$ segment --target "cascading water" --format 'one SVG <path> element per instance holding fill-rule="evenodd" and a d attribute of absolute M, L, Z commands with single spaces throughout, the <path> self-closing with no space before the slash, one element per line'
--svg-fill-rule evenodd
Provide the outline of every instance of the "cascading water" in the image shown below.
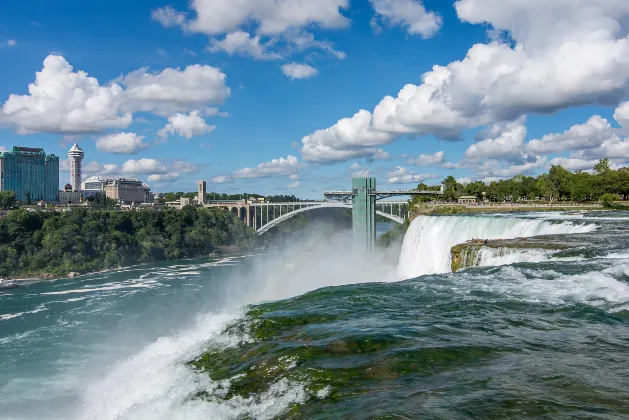
<path fill-rule="evenodd" d="M 422 275 L 444 273 L 451 272 L 451 248 L 455 245 L 463 243 L 473 238 L 484 239 L 512 239 L 520 237 L 529 237 L 541 235 L 558 234 L 587 233 L 596 229 L 595 224 L 576 224 L 572 222 L 565 221 L 554 223 L 547 220 L 511 217 L 465 216 L 419 216 L 412 223 L 405 236 L 399 260 L 398 273 L 401 278 L 413 278 Z"/>
<path fill-rule="evenodd" d="M 387 418 L 540 417 L 553 413 L 554 418 L 628 418 L 629 374 L 624 363 L 629 347 L 629 213 L 596 212 L 577 221 L 559 213 L 542 214 L 420 217 L 412 223 L 401 254 L 402 276 L 408 278 L 420 273 L 449 272 L 451 246 L 473 238 L 510 238 L 549 234 L 591 233 L 574 238 L 553 238 L 554 243 L 579 246 L 578 254 L 569 249 L 560 251 L 503 247 L 464 247 L 462 265 L 480 268 L 401 281 L 386 254 L 355 255 L 347 252 L 353 242 L 350 235 L 312 247 L 311 243 L 282 252 L 212 260 L 203 259 L 152 264 L 72 279 L 36 283 L 0 294 L 0 419 L 5 420 L 212 420 L 308 418 Z M 523 260 L 532 264 L 506 265 Z"/>

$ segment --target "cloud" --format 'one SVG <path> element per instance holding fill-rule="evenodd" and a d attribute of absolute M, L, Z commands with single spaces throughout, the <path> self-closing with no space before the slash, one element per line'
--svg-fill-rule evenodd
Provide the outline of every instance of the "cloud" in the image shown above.
<path fill-rule="evenodd" d="M 17 44 L 15 40 L 11 39 L 7 41 L 7 45 L 10 47 L 13 47 L 17 45 L 15 44 Z"/>
<path fill-rule="evenodd" d="M 420 35 L 424 38 L 429 38 L 435 35 L 441 26 L 442 20 L 436 13 L 427 11 L 424 6 L 421 0 L 369 0 L 377 16 L 372 23 L 372 25 L 377 25 L 376 20 L 379 20 L 390 26 L 402 26 L 410 35 Z"/>
<path fill-rule="evenodd" d="M 629 129 L 629 101 L 627 101 L 618 106 L 615 111 L 614 116 L 615 120 L 622 126 L 627 129 Z"/>
<path fill-rule="evenodd" d="M 194 173 L 198 172 L 199 168 L 196 164 L 180 160 L 175 162 L 171 165 L 171 169 L 178 172 L 185 173 Z"/>
<path fill-rule="evenodd" d="M 282 71 L 285 75 L 293 80 L 296 79 L 304 79 L 313 77 L 317 75 L 318 70 L 311 66 L 306 64 L 292 63 L 288 63 L 281 66 Z"/>
<path fill-rule="evenodd" d="M 169 6 L 164 7 L 153 10 L 151 15 L 152 19 L 162 24 L 165 28 L 176 26 L 180 26 L 185 24 L 186 18 L 186 14 L 182 12 L 178 12 Z"/>
<path fill-rule="evenodd" d="M 0 110 L 0 124 L 14 126 L 19 135 L 41 132 L 72 135 L 102 132 L 106 130 L 127 128 L 133 121 L 132 113 L 141 111 L 164 115 L 171 115 L 176 112 L 186 112 L 222 103 L 231 93 L 225 83 L 226 75 L 218 69 L 205 65 L 191 65 L 183 70 L 168 68 L 154 74 L 142 69 L 133 72 L 114 83 L 104 86 L 95 78 L 82 71 L 74 71 L 72 66 L 62 56 L 50 55 L 44 60 L 42 70 L 36 73 L 35 81 L 29 85 L 27 95 L 11 94 Z"/>
<path fill-rule="evenodd" d="M 422 154 L 416 159 L 411 159 L 408 163 L 419 166 L 426 166 L 437 165 L 443 163 L 445 159 L 443 151 L 439 151 L 430 155 Z"/>
<path fill-rule="evenodd" d="M 349 6 L 349 0 L 319 0 L 315 2 L 311 0 L 193 0 L 190 5 L 195 15 L 193 19 L 188 19 L 186 14 L 175 10 L 168 6 L 154 10 L 151 17 L 166 27 L 179 26 L 186 31 L 203 33 L 209 35 L 216 35 L 234 31 L 245 25 L 257 25 L 256 32 L 263 35 L 270 35 L 282 33 L 290 29 L 298 29 L 313 25 L 323 28 L 339 28 L 346 27 L 349 22 L 339 11 Z"/>
<path fill-rule="evenodd" d="M 169 173 L 167 174 L 152 174 L 147 177 L 147 180 L 151 182 L 173 182 L 179 179 L 180 175 L 179 173 Z"/>
<path fill-rule="evenodd" d="M 210 180 L 214 183 L 225 183 L 230 181 L 230 178 L 226 176 L 217 176 L 215 177 L 214 177 Z"/>
<path fill-rule="evenodd" d="M 50 55 L 44 60 L 42 70 L 36 73 L 35 81 L 28 86 L 29 95 L 11 94 L 2 107 L 0 114 L 0 122 L 14 126 L 19 134 L 25 134 L 39 132 L 47 132 L 63 134 L 78 134 L 98 132 L 108 129 L 116 129 L 125 128 L 133 122 L 131 112 L 123 112 L 124 94 L 122 87 L 114 83 L 108 86 L 101 86 L 96 78 L 90 77 L 83 71 L 74 72 L 72 67 L 62 56 Z"/>
<path fill-rule="evenodd" d="M 368 169 L 361 169 L 363 170 L 359 170 L 352 173 L 352 177 L 355 178 L 363 178 L 370 177 L 371 175 L 371 171 Z"/>
<path fill-rule="evenodd" d="M 307 161 L 322 163 L 329 163 L 362 157 L 371 157 L 378 153 L 378 149 L 370 146 L 386 144 L 393 140 L 393 135 L 371 129 L 371 113 L 365 110 L 361 110 L 352 117 L 339 120 L 335 125 L 329 128 L 316 131 L 302 139 L 302 157 Z"/>
<path fill-rule="evenodd" d="M 97 140 L 96 145 L 97 149 L 102 152 L 106 152 L 118 154 L 134 154 L 149 146 L 143 142 L 145 136 L 140 136 L 135 133 L 129 132 L 122 132 L 101 137 Z"/>
<path fill-rule="evenodd" d="M 252 36 L 246 32 L 240 30 L 226 34 L 223 40 L 211 39 L 210 44 L 207 49 L 210 52 L 218 52 L 222 51 L 231 56 L 238 55 L 249 56 L 258 60 L 277 60 L 283 58 L 279 53 L 267 51 L 273 44 L 273 42 L 262 43 L 259 36 Z"/>
<path fill-rule="evenodd" d="M 591 160 L 572 158 L 557 157 L 552 159 L 549 163 L 551 165 L 559 165 L 569 170 L 574 171 L 588 170 L 592 170 L 594 166 L 598 163 L 598 160 Z"/>
<path fill-rule="evenodd" d="M 439 179 L 439 175 L 433 174 L 420 174 L 413 172 L 409 172 L 405 167 L 398 166 L 395 171 L 388 174 L 387 183 L 392 184 L 398 184 L 419 183 L 431 179 Z"/>
<path fill-rule="evenodd" d="M 294 182 L 289 184 L 288 187 L 290 189 L 295 189 L 300 187 L 300 181 L 296 181 Z"/>
<path fill-rule="evenodd" d="M 335 49 L 332 43 L 325 41 L 316 40 L 313 34 L 305 31 L 299 31 L 295 32 L 290 32 L 284 35 L 285 40 L 288 42 L 289 46 L 300 52 L 310 49 L 319 49 L 331 55 L 337 59 L 342 60 L 346 58 L 346 53 Z"/>
<path fill-rule="evenodd" d="M 361 167 L 360 163 L 356 162 L 354 162 L 354 163 L 350 165 L 350 169 L 353 170 L 357 170 L 361 168 Z"/>
<path fill-rule="evenodd" d="M 289 155 L 285 158 L 273 159 L 272 161 L 259 164 L 254 168 L 246 168 L 238 170 L 233 173 L 233 178 L 255 178 L 275 176 L 287 176 L 295 174 L 299 172 L 300 166 L 298 160 L 295 156 Z"/>
<path fill-rule="evenodd" d="M 200 116 L 200 112 L 196 110 L 187 115 L 185 114 L 178 113 L 168 118 L 168 124 L 163 128 L 158 131 L 158 135 L 163 138 L 176 134 L 187 139 L 213 131 L 217 127 L 213 125 L 208 125 L 204 119 Z"/>
<path fill-rule="evenodd" d="M 164 164 L 156 159 L 148 158 L 144 158 L 137 160 L 128 160 L 123 164 L 121 168 L 121 172 L 127 174 L 164 174 L 168 172 L 168 167 Z"/>
<path fill-rule="evenodd" d="M 455 4 L 458 17 L 464 22 L 485 25 L 504 34 L 502 39 L 472 46 L 464 58 L 444 66 L 436 65 L 422 76 L 422 83 L 405 85 L 395 97 L 387 96 L 371 111 L 362 110 L 353 118 L 352 132 L 338 138 L 338 123 L 327 129 L 319 130 L 305 138 L 310 144 L 314 135 L 319 133 L 316 145 L 324 146 L 328 156 L 337 151 L 386 144 L 403 135 L 433 135 L 450 140 L 459 138 L 462 131 L 472 128 L 513 121 L 527 114 L 545 114 L 566 108 L 590 104 L 615 105 L 629 94 L 629 40 L 627 36 L 629 17 L 629 2 L 618 0 L 594 3 L 574 0 L 556 0 L 550 8 L 547 2 L 512 0 L 458 0 Z M 314 145 L 305 144 L 306 148 L 317 149 Z"/>
<path fill-rule="evenodd" d="M 522 118 L 517 121 L 493 125 L 486 134 L 486 138 L 470 146 L 465 153 L 465 158 L 473 160 L 496 159 L 509 159 L 520 160 L 522 152 L 522 148 L 527 134 L 527 129 L 525 125 L 525 118 Z"/>
<path fill-rule="evenodd" d="M 177 112 L 188 112 L 195 109 L 203 108 L 209 105 L 222 104 L 230 95 L 230 90 L 226 85 L 226 75 L 217 68 L 206 65 L 196 65 L 187 66 L 184 70 L 168 68 L 158 73 L 151 73 L 145 68 L 130 73 L 121 80 L 122 84 L 126 86 L 125 99 L 126 107 L 131 111 L 137 112 L 141 111 L 154 113 L 158 115 L 168 115 Z"/>
<path fill-rule="evenodd" d="M 613 129 L 607 120 L 598 115 L 594 115 L 584 124 L 575 125 L 568 130 L 562 133 L 550 134 L 543 136 L 542 139 L 531 140 L 527 145 L 527 150 L 532 152 L 545 154 L 550 153 L 554 153 L 572 150 L 581 150 L 599 147 L 605 140 L 614 139 L 619 140 L 615 129 Z"/>

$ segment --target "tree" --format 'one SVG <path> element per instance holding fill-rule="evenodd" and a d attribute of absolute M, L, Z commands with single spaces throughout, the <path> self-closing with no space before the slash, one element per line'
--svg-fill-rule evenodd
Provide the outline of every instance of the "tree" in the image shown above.
<path fill-rule="evenodd" d="M 6 191 L 0 191 L 0 208 L 6 210 L 12 208 L 16 203 L 15 193 L 12 191 L 4 190 Z"/>
<path fill-rule="evenodd" d="M 609 208 L 610 208 L 614 207 L 614 203 L 618 198 L 617 194 L 606 193 L 601 196 L 600 200 L 604 207 Z"/>
<path fill-rule="evenodd" d="M 446 201 L 454 201 L 458 198 L 457 189 L 457 182 L 454 177 L 450 175 L 443 182 L 444 188 L 443 199 Z"/>
<path fill-rule="evenodd" d="M 594 170 L 597 175 L 606 175 L 610 170 L 609 160 L 606 158 L 599 160 L 599 162 L 594 166 Z"/>
<path fill-rule="evenodd" d="M 570 196 L 572 179 L 572 173 L 560 165 L 552 165 L 548 175 L 549 180 L 553 185 L 554 189 L 558 195 L 558 199 L 567 198 Z"/>
<path fill-rule="evenodd" d="M 543 174 L 538 177 L 537 182 L 537 187 L 540 192 L 540 196 L 550 201 L 552 201 L 557 195 L 556 189 L 553 183 L 550 179 L 548 174 Z"/>

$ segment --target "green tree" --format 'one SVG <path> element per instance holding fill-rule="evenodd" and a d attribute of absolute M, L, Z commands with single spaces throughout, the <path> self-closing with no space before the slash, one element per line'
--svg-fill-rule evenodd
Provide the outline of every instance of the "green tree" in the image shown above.
<path fill-rule="evenodd" d="M 4 190 L 6 191 L 0 191 L 0 208 L 3 209 L 9 209 L 15 206 L 16 202 L 15 193 L 12 191 Z"/>
<path fill-rule="evenodd" d="M 606 193 L 601 196 L 600 200 L 604 207 L 609 208 L 610 208 L 614 207 L 614 203 L 618 198 L 619 197 L 615 194 L 610 193 Z"/>
<path fill-rule="evenodd" d="M 563 167 L 559 165 L 552 165 L 550 170 L 548 176 L 549 181 L 553 184 L 554 189 L 557 194 L 559 199 L 565 199 L 569 197 L 572 189 L 572 173 Z"/>
<path fill-rule="evenodd" d="M 599 160 L 599 162 L 594 166 L 594 170 L 597 175 L 606 175 L 611 169 L 610 170 L 609 160 L 606 158 Z"/>
<path fill-rule="evenodd" d="M 456 179 L 452 176 L 448 176 L 443 182 L 444 187 L 443 200 L 448 201 L 454 201 L 458 198 L 457 185 Z"/>

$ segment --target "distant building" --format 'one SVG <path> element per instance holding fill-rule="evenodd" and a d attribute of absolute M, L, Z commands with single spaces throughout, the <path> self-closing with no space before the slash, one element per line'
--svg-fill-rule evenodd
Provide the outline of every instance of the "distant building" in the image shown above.
<path fill-rule="evenodd" d="M 475 196 L 462 196 L 458 198 L 458 203 L 461 204 L 473 204 L 477 203 L 477 197 Z"/>
<path fill-rule="evenodd" d="M 197 204 L 204 204 L 206 200 L 206 192 L 207 190 L 206 185 L 206 181 L 199 181 L 198 183 L 198 187 L 197 200 L 196 198 Z"/>
<path fill-rule="evenodd" d="M 0 190 L 15 191 L 16 199 L 25 202 L 30 201 L 34 203 L 41 200 L 48 202 L 56 202 L 58 198 L 59 180 L 59 158 L 53 154 L 46 154 L 43 149 L 39 148 L 18 147 L 14 146 L 10 152 L 0 152 Z"/>
<path fill-rule="evenodd" d="M 135 178 L 104 177 L 98 176 L 94 176 L 87 179 L 83 183 L 83 192 L 89 194 L 90 192 L 103 191 L 106 197 L 117 201 L 123 204 L 138 203 L 152 203 L 155 198 L 148 185 Z"/>
<path fill-rule="evenodd" d="M 81 167 L 82 161 L 84 157 L 84 153 L 76 142 L 69 151 L 68 155 L 70 163 L 70 182 L 73 191 L 80 191 L 81 187 L 81 176 L 82 178 Z"/>

